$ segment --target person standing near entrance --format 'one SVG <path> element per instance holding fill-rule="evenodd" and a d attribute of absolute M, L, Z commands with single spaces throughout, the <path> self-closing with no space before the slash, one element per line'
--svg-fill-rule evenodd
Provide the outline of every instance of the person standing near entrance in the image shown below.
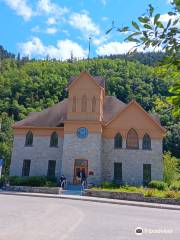
<path fill-rule="evenodd" d="M 87 187 L 87 179 L 85 171 L 81 171 L 80 173 L 81 181 L 82 186 L 85 188 Z"/>

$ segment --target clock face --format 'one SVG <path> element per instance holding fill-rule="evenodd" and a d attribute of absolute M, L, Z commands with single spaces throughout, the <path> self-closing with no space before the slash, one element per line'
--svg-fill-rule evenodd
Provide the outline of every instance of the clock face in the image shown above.
<path fill-rule="evenodd" d="M 77 130 L 77 134 L 78 138 L 86 138 L 88 135 L 88 129 L 83 127 L 82 127 L 78 129 Z"/>

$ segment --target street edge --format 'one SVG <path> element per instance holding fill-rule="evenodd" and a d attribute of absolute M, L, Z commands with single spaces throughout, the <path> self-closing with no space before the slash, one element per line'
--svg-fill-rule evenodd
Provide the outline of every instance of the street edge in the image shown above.
<path fill-rule="evenodd" d="M 129 201 L 112 199 L 100 198 L 91 197 L 81 196 L 68 195 L 64 195 L 58 194 L 60 195 L 51 194 L 33 193 L 15 192 L 8 192 L 2 191 L 1 193 L 0 191 L 0 195 L 5 195 L 24 196 L 46 198 L 65 199 L 74 200 L 85 201 L 103 203 L 107 203 L 119 205 L 135 206 L 140 207 L 156 208 L 161 209 L 176 210 L 180 210 L 180 206 L 163 204 L 148 203 L 142 202 Z"/>

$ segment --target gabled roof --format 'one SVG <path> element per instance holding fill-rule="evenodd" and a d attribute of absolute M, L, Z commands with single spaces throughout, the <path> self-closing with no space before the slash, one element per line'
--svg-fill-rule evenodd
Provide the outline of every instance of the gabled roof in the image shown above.
<path fill-rule="evenodd" d="M 78 79 L 82 77 L 84 75 L 86 75 L 92 79 L 96 84 L 98 86 L 102 88 L 105 88 L 105 79 L 103 77 L 97 76 L 94 77 L 89 74 L 88 72 L 84 71 L 83 73 L 82 71 L 78 77 L 72 77 L 69 79 L 68 86 L 68 90 L 73 84 L 74 86 L 74 83 L 78 81 Z"/>
<path fill-rule="evenodd" d="M 28 117 L 23 120 L 20 121 L 15 123 L 13 127 L 15 128 L 18 127 L 29 127 L 27 126 L 36 127 L 56 127 L 63 123 L 67 120 L 67 104 L 68 100 L 66 99 L 61 102 L 49 108 L 48 108 L 41 112 L 36 112 L 30 113 Z M 116 116 L 118 112 L 122 110 L 126 105 L 126 104 L 122 102 L 115 97 L 111 96 L 105 96 L 104 104 L 103 109 L 104 109 L 103 114 L 103 122 L 107 123 L 108 122 L 115 116 Z"/>
<path fill-rule="evenodd" d="M 106 126 L 113 122 L 116 119 L 122 114 L 131 106 L 134 104 L 150 119 L 159 129 L 161 129 L 162 132 L 166 132 L 166 129 L 165 128 L 161 126 L 160 122 L 156 120 L 156 118 L 151 114 L 150 114 L 143 109 L 140 104 L 139 104 L 134 100 L 132 100 L 129 104 L 125 105 L 127 106 L 125 107 L 116 114 L 117 115 L 113 117 L 109 122 L 105 124 Z"/>

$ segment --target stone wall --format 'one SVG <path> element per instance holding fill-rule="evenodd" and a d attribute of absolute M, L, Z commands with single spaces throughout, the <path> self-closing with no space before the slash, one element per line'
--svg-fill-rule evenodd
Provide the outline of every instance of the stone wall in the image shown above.
<path fill-rule="evenodd" d="M 61 172 L 62 164 L 62 157 L 63 141 L 59 136 L 59 142 L 58 147 L 50 147 L 50 137 L 46 136 L 34 136 L 33 145 L 32 147 L 26 147 L 25 144 L 25 136 L 14 136 L 13 148 L 11 162 L 10 171 L 10 175 L 13 176 L 21 176 L 22 174 L 23 159 L 30 159 L 31 161 L 30 172 L 30 176 L 42 176 L 47 175 L 48 165 L 48 161 L 51 160 L 56 160 L 56 176 L 60 176 Z"/>
<path fill-rule="evenodd" d="M 74 171 L 74 163 L 75 159 L 84 159 L 88 160 L 88 172 L 93 170 L 94 175 L 92 176 L 88 176 L 88 182 L 91 183 L 97 183 L 101 181 L 102 180 L 101 175 L 101 134 L 93 133 L 89 133 L 88 137 L 84 139 L 79 139 L 75 133 L 73 134 L 65 134 L 64 137 L 63 155 L 62 170 L 63 174 L 66 176 L 68 181 L 71 182 L 73 181 Z"/>
<path fill-rule="evenodd" d="M 10 186 L 5 189 L 5 190 L 9 191 L 24 192 L 40 193 L 53 194 L 59 194 L 59 187 L 38 187 L 22 186 Z"/>
<path fill-rule="evenodd" d="M 124 139 L 123 144 L 123 149 L 114 149 L 114 139 L 103 139 L 102 150 L 102 163 L 103 181 L 112 181 L 114 177 L 114 162 L 122 162 L 122 174 L 123 182 L 126 182 L 131 185 L 143 185 L 143 164 L 151 164 L 151 168 L 152 180 L 161 180 L 163 177 L 163 173 L 162 152 L 162 140 L 152 140 L 151 144 L 152 148 L 151 150 L 142 150 L 142 139 L 139 144 L 141 149 L 135 150 L 130 150 L 126 149 L 126 144 Z"/>
<path fill-rule="evenodd" d="M 119 192 L 108 191 L 100 190 L 95 190 L 87 189 L 84 194 L 85 196 L 96 197 L 114 199 L 125 200 L 134 201 L 149 202 L 153 203 L 166 204 L 180 205 L 180 199 L 166 198 L 148 197 L 143 197 L 145 196 L 141 193 Z"/>

